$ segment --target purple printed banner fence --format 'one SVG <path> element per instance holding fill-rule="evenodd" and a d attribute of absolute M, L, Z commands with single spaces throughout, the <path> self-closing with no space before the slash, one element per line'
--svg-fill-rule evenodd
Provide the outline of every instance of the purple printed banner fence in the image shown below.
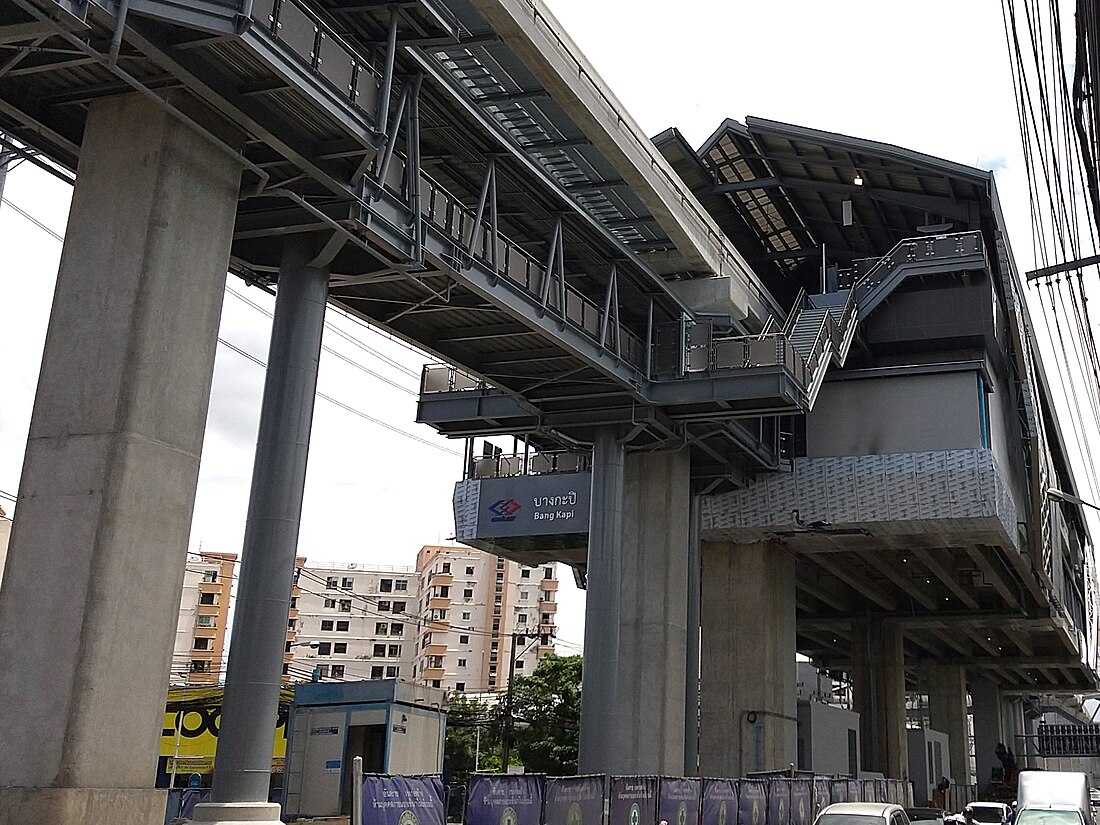
<path fill-rule="evenodd" d="M 701 785 L 699 779 L 689 778 L 671 778 L 661 777 L 659 781 L 658 806 L 658 820 L 672 825 L 698 825 L 699 818 Z"/>
<path fill-rule="evenodd" d="M 474 775 L 469 781 L 465 825 L 541 825 L 544 780 L 541 776 L 513 775 Z"/>
<path fill-rule="evenodd" d="M 756 780 L 741 780 L 738 785 L 738 812 L 737 825 L 765 825 L 768 805 L 765 782 Z"/>
<path fill-rule="evenodd" d="M 442 782 L 438 776 L 409 777 L 403 776 L 371 776 L 364 777 L 363 788 L 363 820 L 374 825 L 402 825 L 411 821 L 423 825 L 445 825 L 445 817 Z"/>
<path fill-rule="evenodd" d="M 610 806 L 610 825 L 655 825 L 657 808 L 658 782 L 657 777 L 613 777 L 611 781 Z"/>
<path fill-rule="evenodd" d="M 813 779 L 794 779 L 790 781 L 790 810 L 789 819 L 790 825 L 811 825 L 814 816 L 813 811 Z"/>
<path fill-rule="evenodd" d="M 737 825 L 738 795 L 737 782 L 733 780 L 709 779 L 704 779 L 702 785 L 702 825 Z"/>
<path fill-rule="evenodd" d="M 550 778 L 545 781 L 543 816 L 543 825 L 602 825 L 604 809 L 605 785 L 605 776 L 599 775 L 564 778 Z"/>

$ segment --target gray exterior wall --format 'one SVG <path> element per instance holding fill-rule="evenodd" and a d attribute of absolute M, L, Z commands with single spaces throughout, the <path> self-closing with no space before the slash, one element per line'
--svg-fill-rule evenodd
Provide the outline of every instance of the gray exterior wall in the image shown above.
<path fill-rule="evenodd" d="M 978 382 L 977 371 L 968 371 L 837 381 L 826 383 L 811 414 L 807 416 L 807 457 L 851 456 L 982 448 Z"/>
<path fill-rule="evenodd" d="M 850 731 L 854 733 L 854 765 L 858 767 L 860 763 L 859 746 L 859 733 L 860 715 L 853 711 L 819 702 L 799 701 L 797 710 L 800 765 L 799 770 L 811 770 L 818 774 L 848 775 L 852 764 L 849 751 Z"/>

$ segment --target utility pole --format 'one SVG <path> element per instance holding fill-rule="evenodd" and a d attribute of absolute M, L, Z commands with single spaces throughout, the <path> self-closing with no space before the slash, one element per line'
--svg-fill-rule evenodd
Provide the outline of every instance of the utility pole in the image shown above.
<path fill-rule="evenodd" d="M 510 634 L 510 655 L 508 685 L 505 702 L 505 720 L 503 741 L 502 772 L 507 773 L 510 761 L 513 731 L 513 700 L 517 642 L 519 638 L 524 638 L 519 634 L 514 632 Z"/>

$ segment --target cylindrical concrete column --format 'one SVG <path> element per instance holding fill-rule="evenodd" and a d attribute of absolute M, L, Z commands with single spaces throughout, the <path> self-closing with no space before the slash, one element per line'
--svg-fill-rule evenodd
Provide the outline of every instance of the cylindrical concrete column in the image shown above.
<path fill-rule="evenodd" d="M 701 544 L 701 496 L 691 495 L 689 522 L 687 571 L 688 579 L 687 606 L 687 643 L 685 683 L 685 731 L 684 742 L 685 758 L 684 775 L 689 777 L 698 775 L 699 764 L 700 630 Z"/>
<path fill-rule="evenodd" d="M 929 706 L 929 723 L 931 728 L 948 736 L 950 775 L 955 784 L 972 785 L 966 681 L 965 669 L 959 665 L 948 665 L 930 663 L 926 665 L 927 687 Z M 938 781 L 938 777 L 934 777 L 932 781 Z"/>
<path fill-rule="evenodd" d="M 755 771 L 784 770 L 797 759 L 797 720 L 795 570 L 795 557 L 777 541 L 746 544 L 704 542 L 702 546 L 701 617 L 701 683 L 700 770 L 704 776 L 740 777 Z"/>
<path fill-rule="evenodd" d="M 21 823 L 124 822 L 145 825 L 164 822 L 165 792 L 152 790 L 196 488 L 241 169 L 200 135 L 142 96 L 101 98 L 90 103 L 20 484 L 18 505 L 0 597 L 0 821 Z"/>
<path fill-rule="evenodd" d="M 293 582 L 328 285 L 328 271 L 308 266 L 313 247 L 307 237 L 290 236 L 284 242 L 240 572 L 212 796 L 213 803 L 264 803 L 268 801 L 274 730 L 282 679 L 288 615 Z"/>
<path fill-rule="evenodd" d="M 999 688 L 996 682 L 980 676 L 972 676 L 969 681 L 973 717 L 974 743 L 978 790 L 980 794 L 984 793 L 991 781 L 993 769 L 1002 766 L 995 753 L 997 745 L 1006 743 L 1002 714 L 1002 703 Z M 1008 746 L 1014 749 L 1014 742 Z"/>
<path fill-rule="evenodd" d="M 909 779 L 906 715 L 904 641 L 901 625 L 875 614 L 869 614 L 866 620 L 854 623 L 852 638 L 852 678 L 855 709 L 860 713 L 862 766 L 864 770 L 877 771 L 890 778 Z"/>
<path fill-rule="evenodd" d="M 618 671 L 618 732 L 616 736 L 614 771 L 620 774 L 655 775 L 678 775 L 684 768 L 685 704 L 685 675 L 687 667 L 688 557 L 690 510 L 690 458 L 687 450 L 630 453 L 626 458 L 624 472 L 623 538 Z"/>
<path fill-rule="evenodd" d="M 615 756 L 615 737 L 617 713 L 617 674 L 619 663 L 620 586 L 622 573 L 623 506 L 625 453 L 613 427 L 596 431 L 593 448 L 591 504 L 587 569 L 586 618 L 584 639 L 585 665 L 583 669 L 579 769 L 581 773 L 611 772 Z"/>

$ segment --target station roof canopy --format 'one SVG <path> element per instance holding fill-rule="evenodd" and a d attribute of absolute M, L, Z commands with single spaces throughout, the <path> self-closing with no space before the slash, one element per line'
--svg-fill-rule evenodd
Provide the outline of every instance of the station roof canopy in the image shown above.
<path fill-rule="evenodd" d="M 743 123 L 727 119 L 697 151 L 690 153 L 682 137 L 672 129 L 654 139 L 753 267 L 772 283 L 793 276 L 801 282 L 819 271 L 823 245 L 828 263 L 845 266 L 855 259 L 882 256 L 898 241 L 923 234 L 965 231 L 989 227 L 994 219 L 990 173 L 888 144 L 758 118 L 750 117 Z"/>

